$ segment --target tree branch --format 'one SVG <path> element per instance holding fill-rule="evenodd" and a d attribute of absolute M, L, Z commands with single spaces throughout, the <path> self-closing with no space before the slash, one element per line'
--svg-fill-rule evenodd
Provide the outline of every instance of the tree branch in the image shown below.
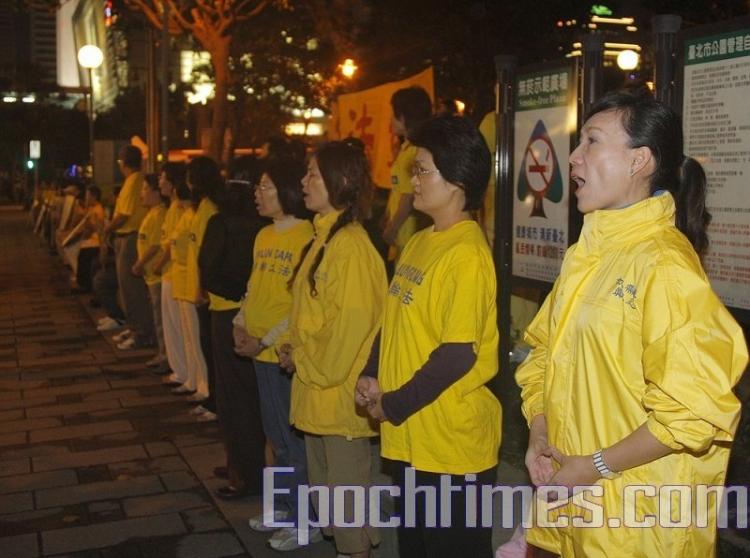
<path fill-rule="evenodd" d="M 268 0 L 261 0 L 251 11 L 246 14 L 242 13 L 245 8 L 252 2 L 256 0 L 241 0 L 239 4 L 235 6 L 234 11 L 237 21 L 243 21 L 251 18 L 259 14 L 268 4 Z"/>
<path fill-rule="evenodd" d="M 179 7 L 176 4 L 174 0 L 166 0 L 170 8 L 170 18 L 174 19 L 178 26 L 187 31 L 193 31 L 195 25 L 184 17 L 181 12 Z"/>

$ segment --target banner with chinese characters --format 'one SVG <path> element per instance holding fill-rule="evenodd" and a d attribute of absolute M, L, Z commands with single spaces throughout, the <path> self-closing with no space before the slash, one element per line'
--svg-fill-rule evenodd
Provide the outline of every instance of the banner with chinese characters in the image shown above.
<path fill-rule="evenodd" d="M 373 179 L 380 188 L 391 188 L 390 169 L 395 157 L 394 140 L 391 129 L 391 121 L 392 111 L 390 103 L 391 96 L 399 89 L 414 86 L 422 87 L 434 102 L 434 85 L 433 70 L 431 66 L 422 72 L 400 81 L 387 83 L 370 89 L 339 96 L 337 106 L 333 116 L 332 129 L 332 139 L 340 139 L 352 136 L 361 139 L 366 147 L 371 166 Z"/>
<path fill-rule="evenodd" d="M 569 159 L 571 139 L 576 130 L 575 78 L 572 66 L 567 65 L 528 73 L 520 71 L 516 83 L 516 93 L 514 149 L 513 261 L 512 268 L 513 276 L 553 283 L 558 274 L 568 242 L 569 202 Z"/>
<path fill-rule="evenodd" d="M 715 290 L 727 306 L 738 309 L 750 310 L 750 198 L 748 187 L 750 180 L 750 46 L 750 27 L 684 40 L 683 118 L 685 138 L 684 151 L 702 164 L 706 172 L 708 184 L 707 197 L 707 208 L 713 217 L 708 229 L 710 247 L 702 262 Z"/>

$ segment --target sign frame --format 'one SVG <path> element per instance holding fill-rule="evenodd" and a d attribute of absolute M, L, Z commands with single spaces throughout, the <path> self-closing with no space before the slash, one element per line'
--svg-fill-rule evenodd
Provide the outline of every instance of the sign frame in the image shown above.
<path fill-rule="evenodd" d="M 684 107 L 685 77 L 685 48 L 687 42 L 706 37 L 750 29 L 750 16 L 742 16 L 731 20 L 699 26 L 680 31 L 677 35 L 675 43 L 676 64 L 675 73 L 675 85 L 674 108 L 682 120 Z M 739 308 L 726 305 L 727 308 L 737 321 L 746 325 L 750 324 L 750 309 Z"/>
<path fill-rule="evenodd" d="M 514 113 L 513 132 L 515 136 L 516 120 L 519 112 L 524 112 L 518 110 L 518 89 L 520 78 L 529 74 L 542 73 L 565 69 L 569 71 L 570 78 L 567 102 L 567 111 L 576 110 L 575 128 L 570 135 L 569 146 L 569 153 L 573 151 L 577 145 L 579 130 L 582 117 L 579 100 L 581 89 L 580 81 L 581 75 L 580 61 L 576 59 L 562 60 L 530 64 L 517 68 L 515 73 L 514 92 Z M 576 241 L 580 231 L 580 223 L 582 218 L 576 207 L 570 177 L 570 166 L 567 160 L 558 162 L 563 178 L 563 185 L 567 184 L 568 197 L 566 250 Z M 554 282 L 512 274 L 511 279 L 513 285 L 526 286 L 538 289 L 543 293 L 549 292 Z M 512 167 L 513 177 L 513 197 L 515 209 L 517 182 L 517 176 L 520 171 L 513 162 Z M 515 239 L 515 228 L 516 224 L 514 218 L 513 231 L 510 239 L 511 245 Z M 515 161 L 515 152 L 520 146 L 514 142 L 514 152 L 511 158 Z M 511 270 L 515 253 L 511 246 Z"/>

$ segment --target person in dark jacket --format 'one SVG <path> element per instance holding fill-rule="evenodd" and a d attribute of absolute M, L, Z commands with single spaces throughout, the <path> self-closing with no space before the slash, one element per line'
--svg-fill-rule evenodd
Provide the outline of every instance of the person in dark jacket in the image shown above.
<path fill-rule="evenodd" d="M 265 462 L 265 439 L 263 433 L 257 382 L 252 361 L 238 356 L 234 351 L 232 321 L 240 306 L 253 263 L 253 247 L 256 234 L 263 225 L 252 202 L 253 187 L 260 177 L 260 163 L 249 159 L 246 165 L 228 181 L 217 213 L 208 222 L 198 260 L 201 285 L 209 294 L 211 322 L 211 341 L 215 375 L 214 396 L 227 455 L 227 471 L 229 484 L 217 490 L 216 495 L 224 499 L 234 499 L 250 494 L 260 494 L 262 486 L 262 473 Z"/>

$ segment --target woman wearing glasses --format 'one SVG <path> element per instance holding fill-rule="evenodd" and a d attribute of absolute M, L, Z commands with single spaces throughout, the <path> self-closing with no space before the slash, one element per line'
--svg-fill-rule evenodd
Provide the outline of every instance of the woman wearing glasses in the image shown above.
<path fill-rule="evenodd" d="M 352 399 L 358 375 L 365 363 L 382 316 L 383 301 L 387 287 L 384 264 L 359 221 L 372 190 L 368 165 L 361 142 L 349 140 L 330 142 L 322 146 L 311 159 L 303 183 L 306 207 L 317 214 L 314 219 L 315 237 L 307 248 L 292 285 L 292 303 L 289 333 L 290 344 L 281 346 L 280 357 L 281 365 L 293 373 L 290 421 L 305 434 L 309 481 L 311 485 L 342 486 L 368 486 L 370 482 L 371 451 L 370 438 L 377 435 L 365 413 L 358 413 Z M 368 558 L 371 547 L 379 542 L 378 533 L 372 527 L 344 527 L 333 525 L 332 530 L 338 552 L 357 558 Z M 345 503 L 347 521 L 353 520 L 353 494 L 347 491 Z"/>
<path fill-rule="evenodd" d="M 490 154 L 476 127 L 461 117 L 440 116 L 426 122 L 413 133 L 410 140 L 417 147 L 413 170 L 414 206 L 432 218 L 434 225 L 414 235 L 403 251 L 388 291 L 381 333 L 357 386 L 356 403 L 366 407 L 371 416 L 381 421 L 381 454 L 394 462 L 394 479 L 403 489 L 406 484 L 441 487 L 441 475 L 451 475 L 451 485 L 464 488 L 471 477 L 480 485 L 494 484 L 501 430 L 500 402 L 484 385 L 497 374 L 496 280 L 492 257 L 481 228 L 470 216 L 481 204 L 490 173 Z M 438 510 L 426 508 L 422 499 L 417 499 L 416 528 L 399 529 L 399 555 L 413 557 L 491 557 L 491 528 L 477 528 L 467 516 L 465 489 L 451 496 L 450 508 L 438 501 Z M 438 522 L 448 514 L 451 526 L 438 529 L 428 521 L 436 510 Z M 404 504 L 400 504 L 401 520 L 405 520 Z"/>
<path fill-rule="evenodd" d="M 273 219 L 273 223 L 263 228 L 256 237 L 253 251 L 254 262 L 242 308 L 234 320 L 235 352 L 254 359 L 260 397 L 260 407 L 263 429 L 274 450 L 274 467 L 293 467 L 293 473 L 279 476 L 276 481 L 277 487 L 289 489 L 288 493 L 277 492 L 273 509 L 249 519 L 250 527 L 258 531 L 274 531 L 273 522 L 295 522 L 297 510 L 297 486 L 308 483 L 304 439 L 289 423 L 291 378 L 280 366 L 274 342 L 287 328 L 292 299 L 288 284 L 300 259 L 302 251 L 313 237 L 313 228 L 304 204 L 301 181 L 306 171 L 303 163 L 289 158 L 276 158 L 267 163 L 254 195 L 258 213 L 263 217 Z M 269 545 L 280 550 L 291 550 L 297 546 L 297 538 L 282 530 L 271 538 Z"/>

